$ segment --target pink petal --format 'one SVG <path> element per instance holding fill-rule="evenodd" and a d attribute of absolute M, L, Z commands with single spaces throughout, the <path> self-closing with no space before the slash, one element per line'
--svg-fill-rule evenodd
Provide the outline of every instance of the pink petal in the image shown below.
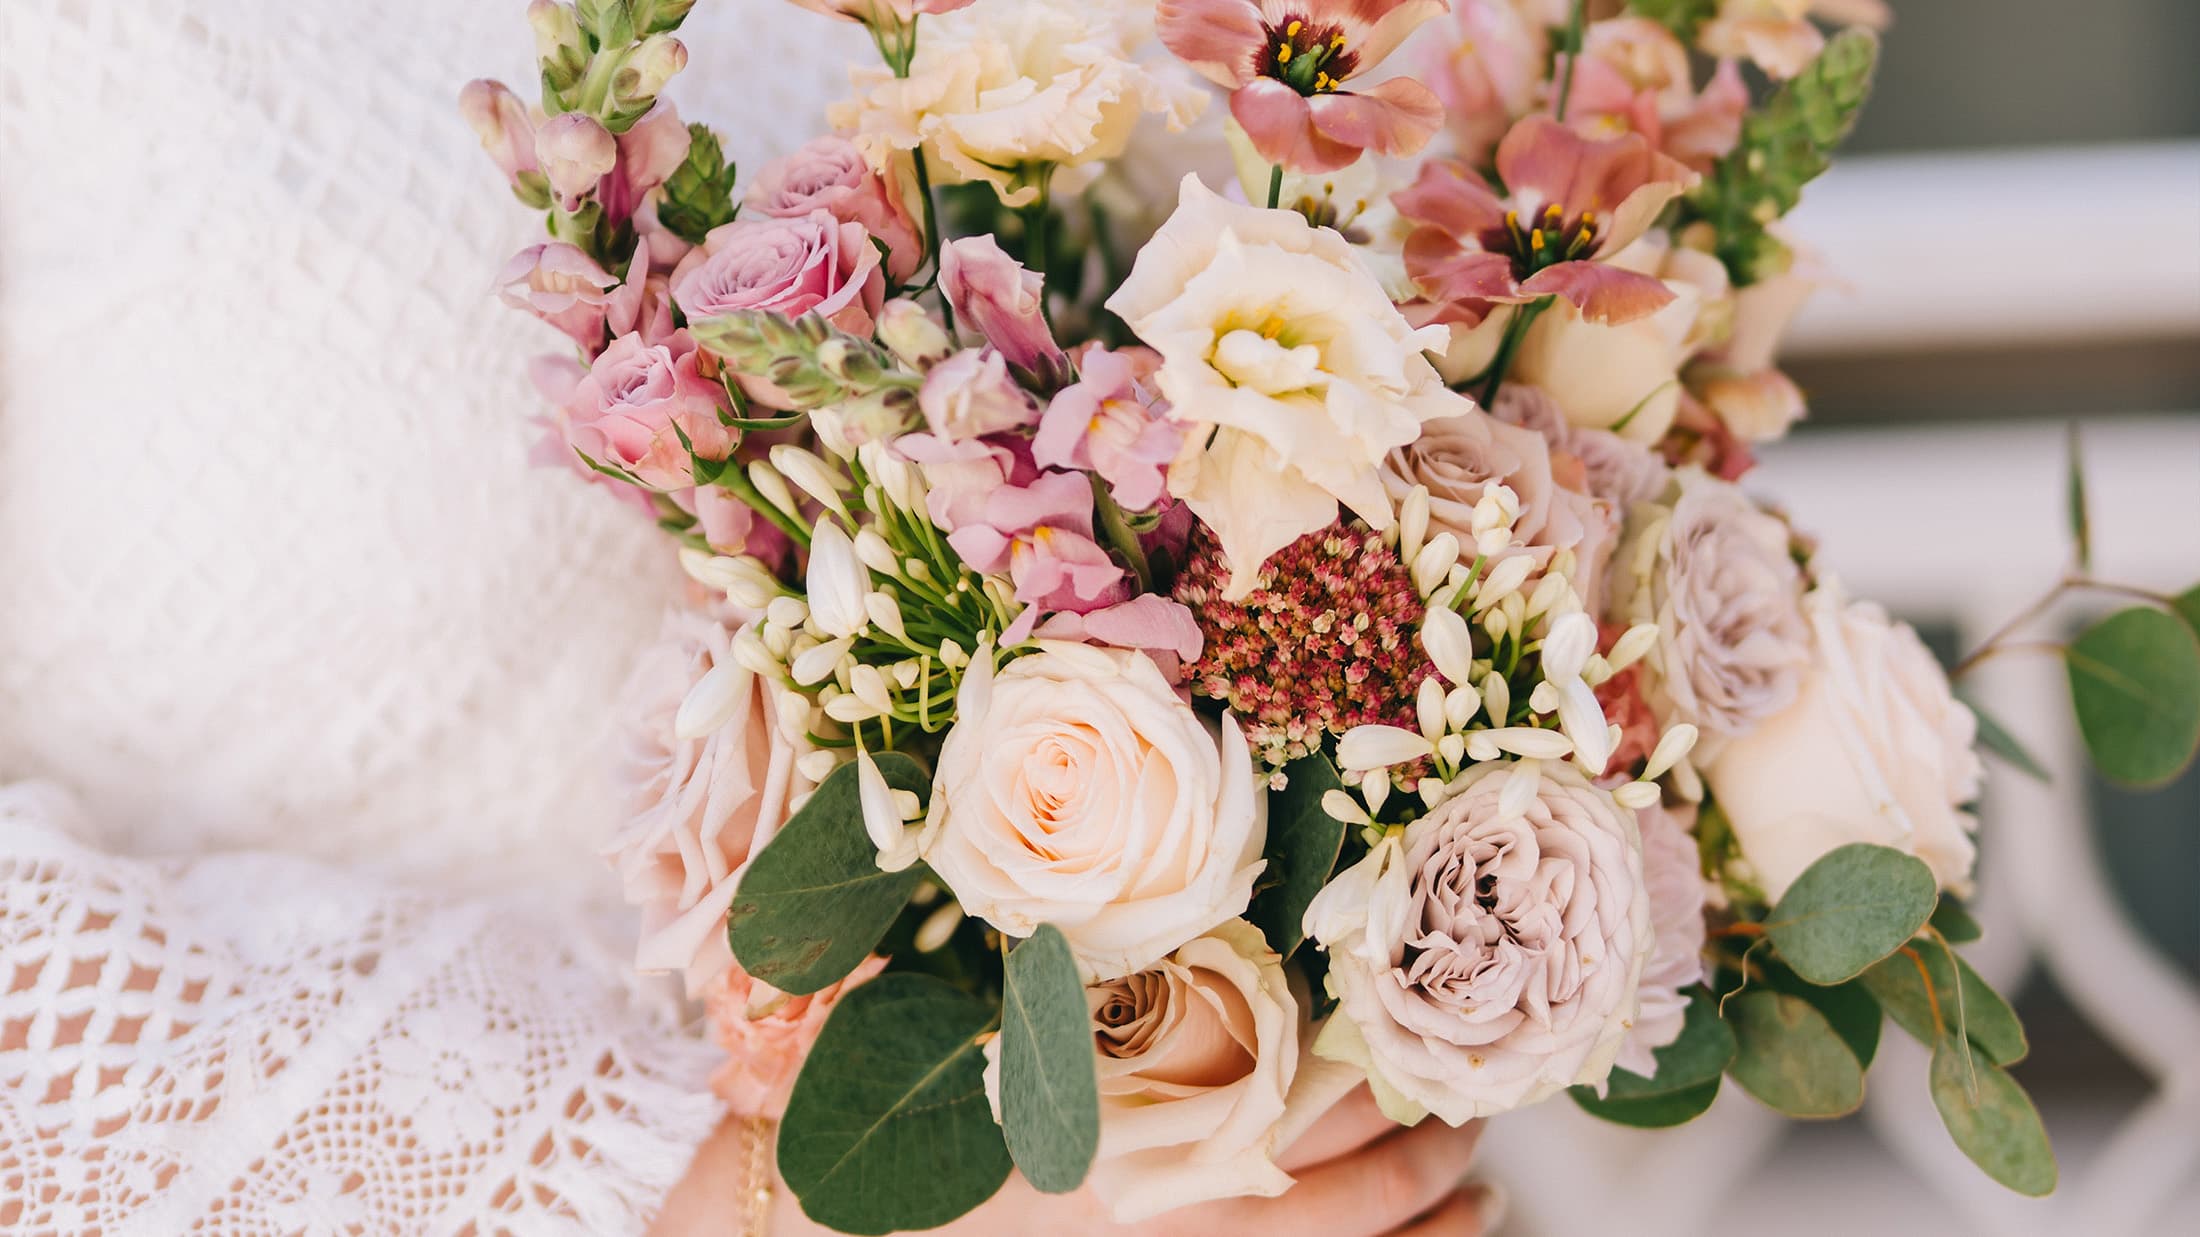
<path fill-rule="evenodd" d="M 1117 605 L 1082 615 L 1059 614 L 1049 618 L 1039 631 L 1045 637 L 1069 640 L 1087 640 L 1120 648 L 1172 651 L 1184 661 L 1196 660 L 1203 647 L 1203 636 L 1193 615 L 1183 604 L 1152 594 L 1143 594 Z"/>
<path fill-rule="evenodd" d="M 1232 115 L 1245 131 L 1263 160 L 1302 172 L 1319 173 L 1339 170 L 1357 160 L 1361 148 L 1340 145 L 1325 136 L 1315 128 L 1307 100 L 1284 83 L 1262 77 L 1234 91 L 1230 101 Z"/>
<path fill-rule="evenodd" d="M 1447 160 L 1425 164 L 1413 185 L 1392 195 L 1392 202 L 1400 214 L 1418 222 L 1431 224 L 1455 237 L 1469 237 L 1503 225 L 1505 206 L 1480 175 L 1464 165 Z"/>
<path fill-rule="evenodd" d="M 1521 283 L 1520 292 L 1533 296 L 1558 295 L 1575 305 L 1587 320 L 1608 325 L 1617 325 L 1649 315 L 1674 300 L 1674 293 L 1659 279 L 1595 261 L 1570 261 L 1546 268 Z"/>
<path fill-rule="evenodd" d="M 1404 253 L 1407 272 L 1424 294 L 1434 300 L 1450 302 L 1468 300 L 1517 300 L 1521 289 L 1514 279 L 1512 261 L 1503 255 L 1466 247 L 1433 228 L 1420 228 L 1409 236 Z"/>
<path fill-rule="evenodd" d="M 1165 46 L 1197 72 L 1225 88 L 1237 88 L 1253 80 L 1258 57 L 1266 39 L 1259 6 L 1251 0 L 1160 0 L 1155 12 L 1156 33 Z"/>
<path fill-rule="evenodd" d="M 1314 128 L 1334 142 L 1360 150 L 1370 149 L 1391 156 L 1409 156 L 1419 152 L 1442 124 L 1444 112 L 1440 101 L 1427 87 L 1409 78 L 1392 78 L 1362 92 L 1320 94 L 1308 101 Z"/>
<path fill-rule="evenodd" d="M 1557 203 L 1568 218 L 1592 211 L 1597 217 L 1600 253 L 1613 253 L 1638 238 L 1670 200 L 1693 185 L 1697 177 L 1687 167 L 1655 151 L 1642 136 L 1630 133 L 1599 141 L 1585 138 L 1546 116 L 1536 114 L 1517 123 L 1500 144 L 1496 159 L 1499 174 L 1525 213 L 1546 203 Z"/>
<path fill-rule="evenodd" d="M 1446 11 L 1447 0 L 1349 0 L 1345 6 L 1347 19 L 1366 25 L 1366 31 L 1355 36 L 1348 32 L 1347 49 L 1358 57 L 1357 70 L 1363 72 L 1385 58 L 1422 23 Z"/>

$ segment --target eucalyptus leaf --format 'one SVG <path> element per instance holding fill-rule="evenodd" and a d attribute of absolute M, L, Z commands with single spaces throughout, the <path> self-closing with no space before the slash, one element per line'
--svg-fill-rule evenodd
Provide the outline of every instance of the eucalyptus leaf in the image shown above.
<path fill-rule="evenodd" d="M 1930 921 L 1930 926 L 1945 940 L 1953 944 L 1967 944 L 1981 939 L 1983 931 L 1962 900 L 1952 894 L 1943 893 Z"/>
<path fill-rule="evenodd" d="M 1884 1019 L 1880 1006 L 1859 979 L 1832 986 L 1819 986 L 1808 983 L 1777 962 L 1762 963 L 1769 984 L 1776 990 L 1798 997 L 1810 1003 L 1824 1016 L 1864 1069 L 1869 1070 L 1874 1060 L 1881 1036 Z"/>
<path fill-rule="evenodd" d="M 1908 952 L 1889 957 L 1867 971 L 1862 981 L 1891 1019 L 1922 1044 L 1936 1045 L 1941 1038 L 1959 1033 L 1966 1035 L 1987 1059 L 2002 1065 L 2016 1064 L 2028 1053 L 2028 1041 L 2021 1022 L 2010 1005 L 1957 955 L 1951 970 L 1950 953 L 1934 942 L 1920 941 Z M 1937 1027 L 1933 1013 L 1935 1000 L 1941 1015 Z M 1932 996 L 1928 999 L 1926 973 L 1931 976 Z"/>
<path fill-rule="evenodd" d="M 1763 925 L 1783 961 L 1807 982 L 1824 986 L 1845 982 L 1902 946 L 1924 926 L 1936 905 L 1936 883 L 1930 869 L 1915 857 L 1887 847 L 1855 842 L 1822 855 L 1791 884 Z"/>
<path fill-rule="evenodd" d="M 2059 1174 L 2052 1147 L 2035 1106 L 2021 1086 L 2001 1068 L 1974 1055 L 1963 1054 L 1951 1040 L 1936 1047 L 1930 1069 L 1930 1091 L 1945 1125 L 1958 1147 L 1994 1180 L 2019 1193 L 2038 1198 L 2054 1192 Z"/>
<path fill-rule="evenodd" d="M 1862 1102 L 1864 1086 L 1863 1067 L 1823 1014 L 1799 996 L 1758 988 L 1728 1000 L 1725 1017 L 1734 1030 L 1738 1050 L 1728 1072 L 1746 1091 L 1777 1111 L 1802 1118 L 1837 1117 L 1855 1110 Z"/>
<path fill-rule="evenodd" d="M 1035 933 L 1012 949 L 1007 958 L 1000 1055 L 1002 1126 L 1011 1157 L 1033 1186 L 1046 1193 L 1067 1193 L 1082 1185 L 1096 1152 L 1101 1128 L 1092 1023 L 1077 964 L 1060 930 L 1043 923 Z"/>
<path fill-rule="evenodd" d="M 1974 703 L 1966 699 L 1961 702 L 1970 709 L 1977 723 L 1976 735 L 1979 746 L 2011 766 L 2042 783 L 2051 782 L 2051 776 L 2045 766 L 2025 748 L 1997 719 Z"/>
<path fill-rule="evenodd" d="M 2196 585 L 2172 599 L 2173 607 L 2178 615 L 2195 634 L 2200 639 L 2200 585 Z"/>
<path fill-rule="evenodd" d="M 835 1231 L 867 1235 L 933 1228 L 963 1215 L 992 1196 L 1008 1177 L 1012 1162 L 983 1090 L 984 1059 L 978 1042 L 994 1017 L 987 1005 L 931 976 L 892 973 L 859 985 L 842 997 L 803 1064 L 778 1134 L 778 1167 L 810 1218 Z"/>
<path fill-rule="evenodd" d="M 2079 729 L 2096 766 L 2111 780 L 2141 788 L 2159 786 L 2177 777 L 2200 749 L 2200 636 L 2181 618 L 2150 607 L 2132 607 L 2108 616 L 2082 633 L 2066 650 L 2066 662 Z"/>
<path fill-rule="evenodd" d="M 1583 1110 L 1603 1120 L 1635 1128 L 1656 1129 L 1681 1125 L 1698 1117 L 1712 1106 L 1720 1087 L 1720 1080 L 1715 1077 L 1709 1081 L 1678 1091 L 1627 1098 L 1598 1098 L 1591 1087 L 1574 1087 L 1568 1092 Z"/>
<path fill-rule="evenodd" d="M 890 873 L 877 867 L 877 850 L 863 825 L 855 763 L 835 769 L 754 860 L 741 878 L 727 917 L 728 938 L 737 961 L 755 978 L 791 994 L 811 994 L 843 978 L 867 957 L 889 928 L 922 877 L 916 868 Z M 930 783 L 921 767 L 907 756 L 889 752 L 875 755 L 877 767 L 890 786 L 925 797 Z"/>
<path fill-rule="evenodd" d="M 1320 802 L 1327 791 L 1343 788 L 1343 782 L 1327 757 L 1318 752 L 1289 763 L 1286 769 L 1287 785 L 1283 790 L 1269 792 L 1264 886 L 1252 901 L 1246 917 L 1260 929 L 1272 949 L 1287 959 L 1304 940 L 1303 919 L 1308 905 L 1332 875 L 1347 827 L 1324 810 Z"/>
<path fill-rule="evenodd" d="M 1655 1071 L 1649 1078 L 1615 1067 L 1606 1084 L 1605 1101 L 1622 1101 L 1699 1089 L 1705 1082 L 1715 1082 L 1732 1062 L 1737 1051 L 1733 1032 L 1719 1016 L 1717 998 L 1701 986 L 1689 990 L 1689 1001 L 1679 1036 L 1670 1044 L 1654 1051 Z M 1578 1088 L 1587 1091 L 1594 1097 L 1594 1088 Z"/>

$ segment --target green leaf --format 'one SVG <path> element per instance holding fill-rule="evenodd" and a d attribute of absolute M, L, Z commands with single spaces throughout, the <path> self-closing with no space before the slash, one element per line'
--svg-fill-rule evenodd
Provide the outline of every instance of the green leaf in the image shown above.
<path fill-rule="evenodd" d="M 1697 28 L 1716 14 L 1719 0 L 1628 0 L 1627 9 L 1634 14 L 1655 21 L 1664 26 L 1684 43 L 1694 43 Z"/>
<path fill-rule="evenodd" d="M 1999 721 L 1972 701 L 1965 699 L 1961 702 L 1973 713 L 1977 724 L 1977 741 L 1980 747 L 2036 780 L 2046 784 L 2052 780 L 2050 773 Z"/>
<path fill-rule="evenodd" d="M 1800 998 L 1810 1003 L 1824 1016 L 1864 1069 L 1868 1070 L 1873 1062 L 1880 1041 L 1884 1018 L 1877 1002 L 1858 980 L 1832 986 L 1819 986 L 1808 983 L 1777 962 L 1766 962 L 1764 968 L 1768 983 L 1774 989 Z"/>
<path fill-rule="evenodd" d="M 582 26 L 593 37 L 598 48 L 622 48 L 633 41 L 635 34 L 634 22 L 626 0 L 576 0 L 576 7 Z"/>
<path fill-rule="evenodd" d="M 1625 1126 L 1649 1129 L 1669 1128 L 1690 1122 L 1710 1108 L 1718 1093 L 1721 1082 L 1716 1078 L 1683 1090 L 1624 1099 L 1614 1098 L 1599 1099 L 1590 1087 L 1570 1087 L 1570 1094 L 1582 1109 L 1601 1119 Z"/>
<path fill-rule="evenodd" d="M 1864 1078 L 1860 1062 L 1823 1014 L 1809 1002 L 1786 993 L 1757 988 L 1729 1000 L 1726 1015 L 1737 1039 L 1737 1054 L 1728 1072 L 1746 1091 L 1774 1109 L 1791 1116 L 1810 1118 L 1841 1116 L 1858 1108 L 1863 1098 Z"/>
<path fill-rule="evenodd" d="M 2179 616 L 2195 634 L 2200 639 L 2200 584 L 2171 599 L 2173 606 Z"/>
<path fill-rule="evenodd" d="M 1957 955 L 1951 972 L 1949 951 L 1930 941 L 1920 941 L 1913 947 L 1914 957 L 1907 953 L 1889 957 L 1866 972 L 1862 981 L 1890 1017 L 1919 1042 L 1935 1046 L 1944 1035 L 1963 1033 L 1993 1062 L 2007 1066 L 2022 1060 L 2028 1051 L 2028 1042 L 2020 1020 L 2007 1002 Z M 1928 999 L 1925 976 L 1919 973 L 1920 962 L 1931 977 L 1932 999 Z M 1940 1031 L 1936 1031 L 1932 1008 L 1936 998 L 1940 1013 Z"/>
<path fill-rule="evenodd" d="M 757 979 L 795 995 L 815 992 L 846 976 L 871 953 L 922 878 L 916 867 L 891 874 L 876 867 L 877 849 L 863 826 L 855 764 L 851 762 L 834 771 L 755 859 L 742 878 L 728 914 L 729 940 L 737 961 Z M 930 783 L 922 769 L 909 757 L 888 751 L 874 758 L 888 785 L 925 797 Z"/>
<path fill-rule="evenodd" d="M 1347 827 L 1324 811 L 1320 803 L 1325 792 L 1344 787 L 1331 761 L 1318 752 L 1288 764 L 1286 789 L 1269 792 L 1265 882 L 1246 914 L 1277 953 L 1287 959 L 1304 940 L 1303 919 L 1308 905 L 1332 875 Z"/>
<path fill-rule="evenodd" d="M 1965 944 L 1977 941 L 1983 936 L 1983 931 L 1962 900 L 1951 894 L 1943 893 L 1929 925 L 1951 944 Z"/>
<path fill-rule="evenodd" d="M 2052 1147 L 2035 1106 L 2020 1085 L 1998 1066 L 1958 1051 L 1953 1042 L 1943 1042 L 1934 1052 L 1929 1076 L 1932 1099 L 1956 1145 L 1994 1180 L 2021 1194 L 2040 1198 L 2055 1190 L 2059 1174 Z"/>
<path fill-rule="evenodd" d="M 2091 569 L 2091 526 L 2079 426 L 2073 421 L 2067 425 L 2066 512 L 2077 569 L 2082 573 Z"/>
<path fill-rule="evenodd" d="M 1923 927 L 1935 907 L 1937 889 L 1930 869 L 1915 857 L 1890 848 L 1855 842 L 1822 855 L 1792 883 L 1763 925 L 1783 961 L 1807 982 L 1824 986 L 1845 982 L 1902 946 Z"/>
<path fill-rule="evenodd" d="M 1717 998 L 1701 986 L 1691 989 L 1682 1030 L 1673 1043 L 1654 1051 L 1656 1070 L 1649 1078 L 1615 1067 L 1606 1083 L 1606 1101 L 1629 1100 L 1698 1089 L 1706 1082 L 1715 1082 L 1733 1061 L 1737 1049 L 1733 1032 L 1719 1016 Z M 1576 1089 L 1594 1096 L 1594 1088 L 1584 1087 Z"/>
<path fill-rule="evenodd" d="M 1081 1185 L 1096 1153 L 1099 1136 L 1099 1104 L 1092 1023 L 1077 965 L 1060 930 L 1043 923 L 1032 936 L 1013 948 L 1007 958 L 1000 1057 L 1002 1126 L 1012 1159 L 1034 1187 L 1046 1193 L 1067 1193 Z"/>
<path fill-rule="evenodd" d="M 797 1078 L 778 1136 L 778 1167 L 810 1218 L 837 1232 L 875 1234 L 935 1228 L 971 1210 L 994 1194 L 1006 1179 L 1012 1163 L 985 1096 L 979 1039 L 993 1021 L 987 1005 L 931 976 L 893 973 L 857 986 L 840 999 Z"/>
<path fill-rule="evenodd" d="M 2143 789 L 2174 780 L 2200 751 L 2200 636 L 2181 618 L 2151 607 L 2134 607 L 2110 615 L 2082 633 L 2067 649 L 2066 662 L 2079 729 L 2096 766 L 2109 779 Z"/>

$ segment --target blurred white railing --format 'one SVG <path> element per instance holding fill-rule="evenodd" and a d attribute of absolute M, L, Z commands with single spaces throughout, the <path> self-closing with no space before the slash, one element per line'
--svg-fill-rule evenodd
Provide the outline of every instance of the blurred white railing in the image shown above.
<path fill-rule="evenodd" d="M 2063 671 L 2056 659 L 2013 655 L 1985 665 L 1965 686 L 2056 773 L 2045 787 L 1991 761 L 1982 822 L 1979 915 L 1989 934 L 1969 955 L 1996 987 L 2013 991 L 2031 966 L 2045 967 L 2093 1026 L 2151 1081 L 2149 1097 L 2135 1108 L 2048 1116 L 2063 1165 L 2061 1190 L 2046 1202 L 2023 1200 L 1990 1183 L 1952 1146 L 1927 1098 L 1924 1054 L 1890 1026 L 1874 1070 L 1862 1125 L 1870 1137 L 1827 1146 L 1815 1159 L 1779 1155 L 1794 1130 L 1730 1086 L 1707 1116 L 1683 1129 L 1647 1135 L 1595 1123 L 1564 1100 L 1498 1121 L 1484 1144 L 1487 1172 L 1514 1195 L 1512 1234 L 1609 1232 L 1618 1221 L 1632 1237 L 1714 1231 L 1816 1233 L 2136 1234 L 2163 1230 L 2192 1208 L 2200 1151 L 2200 991 L 2131 927 L 2095 855 Z M 1747 486 L 1785 506 L 1802 528 L 1822 535 L 1821 560 L 1860 595 L 1918 619 L 1953 624 L 1968 647 L 2045 591 L 2067 564 L 2060 425 L 1862 431 L 1811 436 L 1771 449 Z M 2200 417 L 2092 421 L 2084 427 L 2098 576 L 2171 592 L 2200 581 Z"/>

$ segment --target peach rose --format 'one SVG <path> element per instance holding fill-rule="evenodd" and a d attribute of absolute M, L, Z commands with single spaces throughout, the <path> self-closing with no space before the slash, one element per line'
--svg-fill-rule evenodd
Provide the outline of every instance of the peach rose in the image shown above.
<path fill-rule="evenodd" d="M 879 974 L 887 960 L 872 955 L 842 979 L 815 993 L 797 996 L 782 993 L 754 979 L 737 964 L 727 966 L 711 981 L 704 999 L 712 1037 L 729 1056 L 711 1076 L 710 1087 L 735 1115 L 780 1120 L 806 1056 L 842 995 Z"/>

